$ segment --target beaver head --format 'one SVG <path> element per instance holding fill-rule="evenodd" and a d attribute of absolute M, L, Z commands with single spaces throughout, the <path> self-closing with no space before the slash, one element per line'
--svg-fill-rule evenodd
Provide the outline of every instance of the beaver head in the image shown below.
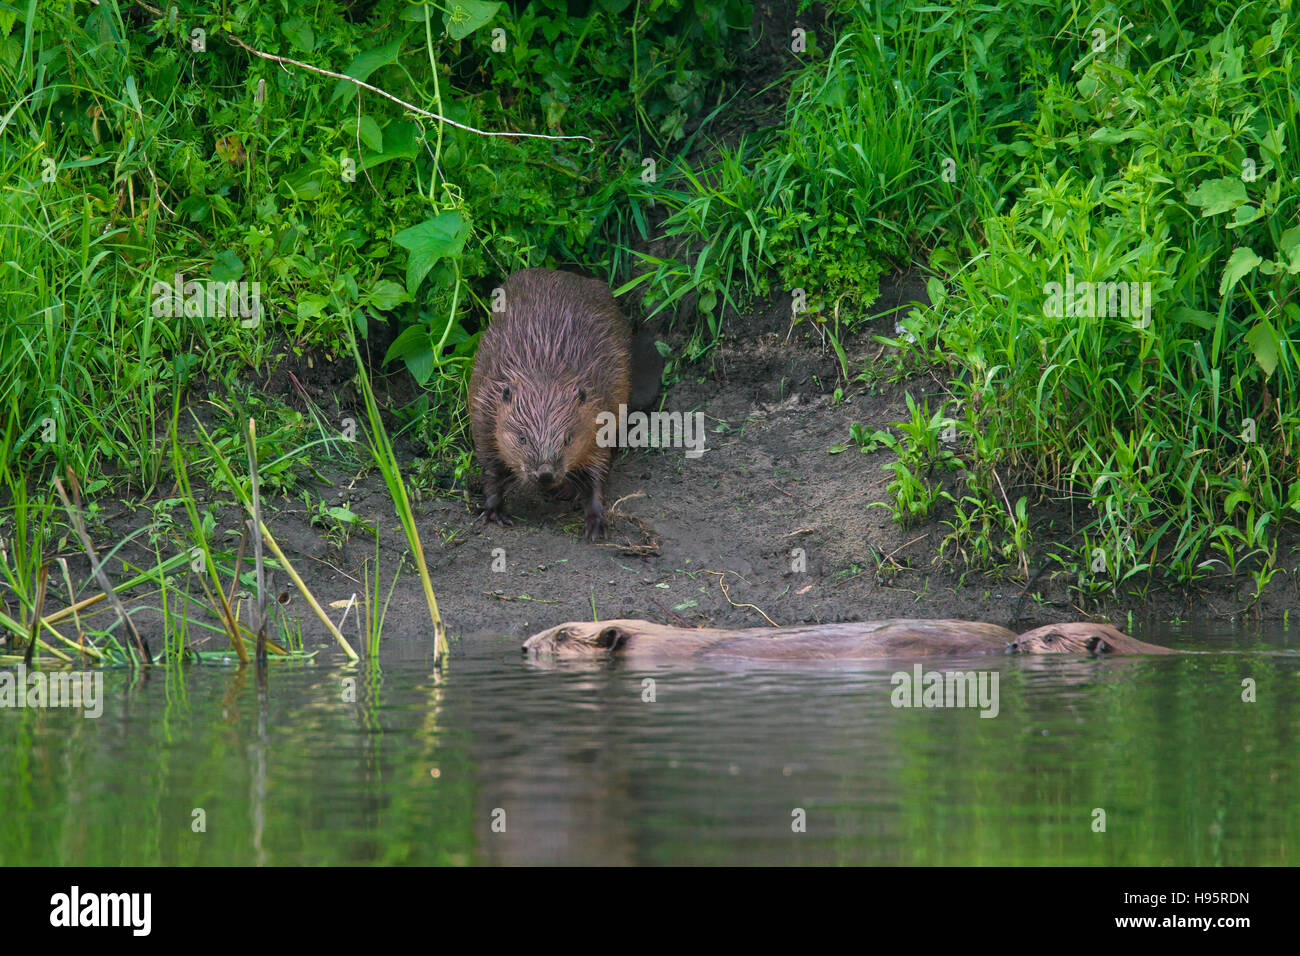
<path fill-rule="evenodd" d="M 1170 654 L 1175 652 L 1167 648 L 1142 642 L 1122 633 L 1110 625 L 1074 622 L 1043 626 L 1021 634 L 1008 648 L 1012 652 L 1031 654 L 1068 654 L 1096 656 L 1109 653 Z"/>
<path fill-rule="evenodd" d="M 1112 649 L 1100 632 L 1096 632 L 1086 635 L 1075 633 L 1067 633 L 1058 627 L 1047 626 L 1028 632 L 1009 645 L 1008 651 L 1027 654 L 1066 654 L 1093 655 L 1107 653 Z"/>
<path fill-rule="evenodd" d="M 583 470 L 597 455 L 597 415 L 600 410 L 591 388 L 579 379 L 567 377 L 532 380 L 522 377 L 499 385 L 495 423 L 496 445 L 502 460 L 523 483 L 551 490 L 571 473 Z"/>
<path fill-rule="evenodd" d="M 632 631 L 627 625 L 646 625 L 639 621 L 608 620 L 601 622 L 571 622 L 551 628 L 533 635 L 523 643 L 522 649 L 525 654 L 558 658 L 591 658 L 614 653 L 625 647 L 630 639 Z"/>

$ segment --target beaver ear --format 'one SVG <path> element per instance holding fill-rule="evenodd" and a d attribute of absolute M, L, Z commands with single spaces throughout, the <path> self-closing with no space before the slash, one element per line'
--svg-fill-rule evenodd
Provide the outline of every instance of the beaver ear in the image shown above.
<path fill-rule="evenodd" d="M 1094 634 L 1087 639 L 1086 646 L 1088 653 L 1094 656 L 1113 652 L 1113 647 L 1101 634 Z"/>
<path fill-rule="evenodd" d="M 627 641 L 627 634 L 619 628 L 614 626 L 609 626 L 602 629 L 597 636 L 596 641 L 597 647 L 611 651 L 615 651 Z"/>

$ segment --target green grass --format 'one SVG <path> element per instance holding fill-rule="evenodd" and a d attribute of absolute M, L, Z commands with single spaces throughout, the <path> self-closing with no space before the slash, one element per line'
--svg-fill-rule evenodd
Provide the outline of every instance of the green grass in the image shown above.
<path fill-rule="evenodd" d="M 931 307 L 911 314 L 888 367 L 863 370 L 866 381 L 939 366 L 949 379 L 950 433 L 943 459 L 965 479 L 960 501 L 940 485 L 929 412 L 899 423 L 887 507 L 900 523 L 941 515 L 951 530 L 940 551 L 972 566 L 1029 572 L 1031 507 L 1057 502 L 1072 515 L 1065 533 L 1037 561 L 1060 563 L 1092 594 L 1158 573 L 1184 585 L 1222 574 L 1251 574 L 1259 592 L 1280 567 L 1279 533 L 1300 518 L 1299 303 L 1300 235 L 1297 25 L 1283 4 L 1031 3 L 998 8 L 967 2 L 917 5 L 841 3 L 833 45 L 798 68 L 779 129 L 716 150 L 707 167 L 671 170 L 657 195 L 670 209 L 662 230 L 693 257 L 648 256 L 637 280 L 665 307 L 698 292 L 697 354 L 722 335 L 725 307 L 777 288 L 794 295 L 830 342 L 844 365 L 841 337 L 866 315 L 883 270 L 920 263 L 930 274 Z M 1072 283 L 1136 283 L 1152 297 L 1150 314 L 1072 314 L 1052 305 L 1050 289 Z"/>
<path fill-rule="evenodd" d="M 358 461 L 346 422 L 311 402 L 311 369 L 341 363 L 354 375 L 351 399 L 367 403 L 368 434 L 411 533 L 405 483 L 387 441 L 388 427 L 407 429 L 427 446 L 414 473 L 429 487 L 464 486 L 470 464 L 464 394 L 485 296 L 504 274 L 527 265 L 569 263 L 604 269 L 610 239 L 647 231 L 644 210 L 629 210 L 642 154 L 683 143 L 686 120 L 721 101 L 708 102 L 750 11 L 744 0 L 637 2 L 621 16 L 598 4 L 578 15 L 562 0 L 461 9 L 452 21 L 437 8 L 390 0 L 367 4 L 176 0 L 157 14 L 145 5 L 108 0 L 93 5 L 19 1 L 0 10 L 0 347 L 0 534 L 12 541 L 0 556 L 0 599 L 30 618 L 51 544 L 66 529 L 44 483 L 71 469 L 93 526 L 101 499 L 161 497 L 186 509 L 188 530 L 154 522 L 149 534 L 161 556 L 187 534 L 204 559 L 205 607 L 165 589 L 159 607 L 176 634 L 201 620 L 232 631 L 212 563 L 223 559 L 208 541 L 210 513 L 196 504 L 195 491 L 212 487 L 239 496 L 227 463 L 243 459 L 246 422 L 256 419 L 258 475 L 267 494 L 291 491 L 320 464 Z M 484 130 L 589 136 L 593 141 L 484 137 L 409 112 L 393 101 L 303 67 L 287 67 L 248 52 L 249 47 L 364 80 L 422 108 Z M 186 282 L 203 291 L 229 281 L 256 284 L 260 309 L 255 318 L 195 307 Z M 379 408 L 369 390 L 370 375 L 409 374 L 423 388 L 409 408 Z M 261 393 L 286 356 L 292 356 L 290 396 Z M 491 25 L 505 31 L 506 49 L 492 49 Z M 179 285 L 186 297 L 177 309 L 164 292 Z M 358 336 L 369 359 L 352 371 Z M 197 416 L 170 413 L 179 402 Z"/>
<path fill-rule="evenodd" d="M 176 19 L 110 0 L 87 8 L 25 3 L 0 8 L 0 273 L 0 424 L 4 437 L 4 587 L 28 613 L 58 516 L 43 482 L 71 467 L 93 523 L 99 497 L 169 495 L 182 467 L 196 485 L 223 485 L 222 463 L 243 457 L 244 422 L 256 418 L 258 471 L 267 493 L 288 491 L 318 463 L 357 452 L 296 377 L 292 407 L 258 390 L 289 354 L 298 370 L 359 360 L 352 397 L 365 399 L 371 376 L 408 373 L 421 388 L 415 403 L 366 415 L 379 462 L 392 469 L 388 430 L 409 430 L 426 448 L 412 472 L 385 474 L 397 501 L 409 485 L 462 489 L 472 468 L 463 398 L 486 296 L 503 275 L 528 264 L 585 264 L 646 292 L 651 308 L 680 307 L 688 362 L 744 328 L 737 319 L 758 296 L 792 294 L 791 323 L 811 323 L 836 354 L 843 383 L 941 368 L 950 394 L 896 427 L 887 508 L 901 522 L 939 518 L 951 529 L 942 552 L 973 566 L 1025 570 L 1042 506 L 1072 511 L 1068 537 L 1034 560 L 1060 562 L 1089 593 L 1160 572 L 1181 583 L 1246 573 L 1261 590 L 1290 558 L 1278 549 L 1300 512 L 1296 275 L 1300 273 L 1296 22 L 1284 3 L 1040 2 L 834 3 L 834 30 L 813 29 L 807 51 L 788 55 L 788 101 L 771 129 L 728 127 L 748 4 L 639 0 L 618 13 L 545 0 L 452 25 L 403 0 L 357 5 L 178 2 Z M 857 373 L 848 350 L 887 270 L 916 264 L 930 272 L 933 305 L 911 314 L 885 365 Z M 1061 315 L 1047 304 L 1051 283 L 1123 281 L 1151 289 L 1151 317 Z M 592 137 L 593 141 L 486 138 L 418 116 L 351 84 L 253 56 L 227 38 L 358 78 L 473 127 Z M 258 283 L 259 320 L 156 307 L 176 280 Z M 174 442 L 176 398 L 199 409 L 210 440 Z M 495 26 L 505 30 L 506 50 L 489 47 Z M 965 479 L 960 491 L 940 480 L 949 469 Z M 205 49 L 191 48 L 192 30 L 206 30 Z M 930 448 L 939 415 L 949 436 Z"/>
<path fill-rule="evenodd" d="M 1025 156 L 1022 196 L 1012 208 L 983 218 L 984 243 L 945 270 L 951 291 L 908 323 L 924 361 L 952 355 L 960 370 L 954 388 L 977 499 L 991 500 L 996 469 L 1029 476 L 1083 505 L 1077 531 L 1084 538 L 1070 559 L 1092 589 L 1106 590 L 1134 575 L 1158 568 L 1183 584 L 1217 574 L 1249 571 L 1262 583 L 1277 568 L 1277 533 L 1300 514 L 1296 338 L 1300 331 L 1300 309 L 1293 300 L 1300 255 L 1297 201 L 1296 118 L 1292 100 L 1300 72 L 1288 51 L 1300 32 L 1255 3 L 1205 37 L 1183 36 L 1181 49 L 1156 59 L 1142 47 L 1080 52 L 1072 67 L 1072 83 L 1052 83 L 1042 93 L 1038 121 L 1018 131 Z M 1052 283 L 1134 282 L 1151 289 L 1151 315 L 1062 313 L 1051 304 Z"/>

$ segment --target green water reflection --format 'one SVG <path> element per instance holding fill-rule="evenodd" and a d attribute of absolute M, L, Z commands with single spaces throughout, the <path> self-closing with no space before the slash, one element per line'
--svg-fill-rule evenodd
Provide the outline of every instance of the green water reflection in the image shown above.
<path fill-rule="evenodd" d="M 441 682 L 424 659 L 350 668 L 330 664 L 273 668 L 264 688 L 251 670 L 215 667 L 157 670 L 146 680 L 123 671 L 106 673 L 104 712 L 97 720 L 64 710 L 0 709 L 0 864 L 185 865 L 572 863 L 1117 864 L 1291 864 L 1300 838 L 1296 735 L 1300 720 L 1300 659 L 1277 634 L 1240 653 L 1100 661 L 1010 658 L 973 662 L 999 674 L 1000 713 L 985 720 L 974 710 L 902 710 L 890 706 L 890 673 L 904 665 L 860 669 L 680 668 L 641 672 L 606 666 L 550 670 L 525 665 L 508 639 L 465 640 Z M 1243 702 L 1243 679 L 1254 681 L 1256 702 Z M 1105 832 L 1094 831 L 1097 810 L 1105 813 Z"/>

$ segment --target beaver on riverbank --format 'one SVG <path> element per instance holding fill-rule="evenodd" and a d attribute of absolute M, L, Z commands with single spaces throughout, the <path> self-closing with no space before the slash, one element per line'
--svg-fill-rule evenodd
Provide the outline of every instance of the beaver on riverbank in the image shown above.
<path fill-rule="evenodd" d="M 513 483 L 585 500 L 586 535 L 590 540 L 604 534 L 604 491 L 613 448 L 597 443 L 598 417 L 603 411 L 618 415 L 619 406 L 629 403 L 631 330 L 604 283 L 553 269 L 526 269 L 509 276 L 500 293 L 504 300 L 482 336 L 469 388 L 469 404 L 475 451 L 484 472 L 484 521 L 511 525 L 504 506 L 505 489 Z"/>
<path fill-rule="evenodd" d="M 865 622 L 733 630 L 671 627 L 642 620 L 617 619 L 592 622 L 570 622 L 535 634 L 522 644 L 525 654 L 558 658 L 592 658 L 611 654 L 640 661 L 722 658 L 757 660 L 845 660 L 1016 653 L 1097 655 L 1105 653 L 1168 654 L 1177 652 L 1132 638 L 1107 625 L 1072 623 L 1044 626 L 1019 635 L 997 625 L 955 620 L 902 619 Z"/>

